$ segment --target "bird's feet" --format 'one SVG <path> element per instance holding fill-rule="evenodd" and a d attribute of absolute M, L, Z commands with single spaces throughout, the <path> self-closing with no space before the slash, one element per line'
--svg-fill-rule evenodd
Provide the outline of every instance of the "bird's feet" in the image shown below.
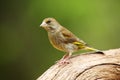
<path fill-rule="evenodd" d="M 70 60 L 70 56 L 72 55 L 68 54 L 65 54 L 63 57 L 63 58 L 58 61 L 57 60 L 57 64 L 61 65 L 65 65 L 70 63 L 71 61 Z"/>
<path fill-rule="evenodd" d="M 60 59 L 58 62 L 57 60 L 57 64 L 61 65 L 65 65 L 70 63 L 70 59 L 69 58 L 63 59 L 64 58 Z"/>

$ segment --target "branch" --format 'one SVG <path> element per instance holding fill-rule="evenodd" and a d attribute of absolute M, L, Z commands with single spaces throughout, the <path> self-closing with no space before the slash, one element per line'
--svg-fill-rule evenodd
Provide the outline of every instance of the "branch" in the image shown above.
<path fill-rule="evenodd" d="M 103 51 L 104 54 L 98 53 L 89 53 L 81 54 L 73 56 L 70 58 L 71 62 L 70 64 L 60 66 L 57 64 L 54 65 L 48 69 L 45 73 L 40 76 L 37 80 L 99 80 L 97 79 L 102 80 L 120 80 L 120 49 L 115 49 L 111 50 Z"/>

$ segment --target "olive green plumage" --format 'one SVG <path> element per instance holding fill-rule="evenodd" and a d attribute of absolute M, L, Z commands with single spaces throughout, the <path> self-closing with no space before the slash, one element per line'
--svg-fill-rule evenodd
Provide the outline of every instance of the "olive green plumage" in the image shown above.
<path fill-rule="evenodd" d="M 48 37 L 50 42 L 53 46 L 55 48 L 61 51 L 68 53 L 68 55 L 67 53 L 68 57 L 70 57 L 72 53 L 77 51 L 80 50 L 85 49 L 83 50 L 97 51 L 98 51 L 98 50 L 88 46 L 87 44 L 76 36 L 70 31 L 64 27 L 59 24 L 54 18 L 45 18 L 40 26 L 44 28 L 48 33 Z"/>

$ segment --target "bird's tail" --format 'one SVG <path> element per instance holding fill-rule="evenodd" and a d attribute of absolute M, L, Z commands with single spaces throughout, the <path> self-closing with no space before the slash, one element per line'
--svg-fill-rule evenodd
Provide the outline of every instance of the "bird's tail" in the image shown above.
<path fill-rule="evenodd" d="M 102 51 L 91 47 L 86 46 L 88 47 L 85 47 L 85 50 L 93 51 L 97 52 Z"/>

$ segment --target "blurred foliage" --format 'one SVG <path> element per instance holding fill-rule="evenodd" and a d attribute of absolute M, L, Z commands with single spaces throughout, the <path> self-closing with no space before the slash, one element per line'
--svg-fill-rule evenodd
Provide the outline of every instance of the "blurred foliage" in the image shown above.
<path fill-rule="evenodd" d="M 57 60 L 61 58 L 64 54 L 64 53 L 57 50 L 52 47 L 48 40 L 47 36 L 47 32 L 41 28 L 39 26 L 43 19 L 47 17 L 53 17 L 57 19 L 61 24 L 62 25 L 66 27 L 79 37 L 85 41 L 92 46 L 99 49 L 104 50 L 114 48 L 119 48 L 119 44 L 118 44 L 120 40 L 119 34 L 120 26 L 120 1 L 118 0 L 65 0 L 33 0 L 5 0 L 0 2 L 1 13 L 0 16 L 0 70 L 1 80 L 35 80 L 39 76 Z"/>

